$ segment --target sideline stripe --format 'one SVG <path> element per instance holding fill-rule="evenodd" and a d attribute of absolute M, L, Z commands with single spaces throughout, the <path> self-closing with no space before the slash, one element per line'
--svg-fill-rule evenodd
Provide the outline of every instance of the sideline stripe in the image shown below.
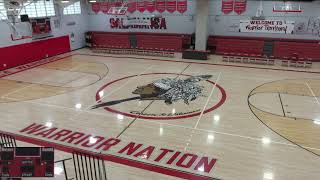
<path fill-rule="evenodd" d="M 280 101 L 280 102 L 282 109 L 284 117 L 286 117 L 286 115 L 283 104 L 282 100 L 281 95 L 279 92 L 278 94 Z"/>
<path fill-rule="evenodd" d="M 76 55 L 90 56 L 103 57 L 107 57 L 123 59 L 125 58 L 142 60 L 159 61 L 169 62 L 182 63 L 199 64 L 206 65 L 219 66 L 236 67 L 240 68 L 259 69 L 270 70 L 279 71 L 298 72 L 305 73 L 320 74 L 320 72 L 314 71 L 307 71 L 288 69 L 270 68 L 262 67 L 244 66 L 239 65 L 225 64 L 210 63 L 204 62 L 185 61 L 179 60 L 172 60 L 158 59 L 152 58 L 140 57 L 120 56 L 105 55 L 91 54 L 80 53 L 76 53 L 72 55 Z"/>
<path fill-rule="evenodd" d="M 180 178 L 184 179 L 201 180 L 220 180 L 215 178 L 192 173 L 169 168 L 167 167 L 157 165 L 149 163 L 141 162 L 139 161 L 113 155 L 107 154 L 101 154 L 89 151 L 74 147 L 64 145 L 52 142 L 48 142 L 43 140 L 38 139 L 29 137 L 22 135 L 0 131 L 1 133 L 10 135 L 15 137 L 17 139 L 16 140 L 25 142 L 45 147 L 54 147 L 55 149 L 69 153 L 76 151 L 82 152 L 91 155 L 95 156 L 99 156 L 106 161 L 108 161 L 136 168 L 142 169 L 153 172 Z"/>
<path fill-rule="evenodd" d="M 320 106 L 320 103 L 314 92 L 311 87 L 308 83 L 307 81 L 306 84 L 312 94 L 319 106 Z"/>
<path fill-rule="evenodd" d="M 0 75 L 0 79 L 1 78 L 15 74 L 21 72 L 37 67 L 43 65 L 54 62 L 60 60 L 62 60 L 69 57 L 74 56 L 68 52 L 69 54 L 66 53 L 66 54 L 59 55 L 48 58 L 47 59 L 49 60 L 43 63 L 40 63 L 36 65 L 28 67 L 24 69 L 19 70 L 14 72 L 3 75 Z M 26 66 L 30 64 L 35 63 L 46 59 L 42 59 L 37 61 L 36 61 L 25 64 L 18 66 L 8 69 L 1 71 L 0 72 L 9 71 L 15 69 L 19 67 Z M 67 55 L 63 57 L 58 57 L 63 55 Z M 52 57 L 52 61 L 51 59 Z M 55 59 L 56 58 L 58 59 Z"/>
<path fill-rule="evenodd" d="M 217 83 L 219 82 L 221 76 L 221 72 L 219 72 L 219 74 L 216 80 L 215 81 L 215 85 L 214 85 L 208 98 L 207 99 L 207 100 L 202 110 L 200 115 L 199 116 L 197 121 L 194 127 L 194 129 L 197 129 L 199 123 L 203 115 L 210 100 L 216 87 L 217 87 Z"/>
<path fill-rule="evenodd" d="M 0 75 L 0 78 L 15 74 L 30 69 L 46 64 L 60 60 L 73 56 L 79 55 L 88 56 L 105 57 L 109 57 L 122 59 L 125 58 L 143 60 L 157 61 L 172 62 L 181 63 L 200 64 L 205 65 L 220 66 L 235 67 L 244 68 L 257 69 L 272 70 L 279 71 L 296 72 L 307 73 L 316 74 L 320 74 L 320 72 L 312 71 L 305 71 L 288 69 L 270 68 L 258 67 L 254 67 L 237 65 L 223 64 L 199 62 L 175 60 L 170 60 L 160 59 L 141 57 L 135 57 L 125 56 L 119 57 L 121 56 L 103 55 L 92 54 L 78 53 L 74 53 L 69 52 L 55 56 L 49 58 L 55 59 L 54 60 L 39 64 L 39 65 L 32 66 L 25 69 L 19 70 L 15 72 L 9 73 L 4 75 Z M 10 71 L 10 69 L 14 69 L 20 66 L 18 66 L 12 68 L 0 71 L 0 72 L 5 71 Z M 34 61 L 23 65 L 20 65 L 23 66 L 36 62 L 38 61 Z M 45 59 L 40 59 L 42 60 L 37 60 L 40 61 Z M 63 57 L 58 57 L 60 56 L 65 56 Z M 58 58 L 56 59 L 53 58 Z"/>

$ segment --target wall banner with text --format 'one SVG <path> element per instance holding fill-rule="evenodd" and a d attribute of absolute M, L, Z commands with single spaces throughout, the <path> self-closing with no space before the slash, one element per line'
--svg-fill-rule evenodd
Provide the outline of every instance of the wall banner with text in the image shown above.
<path fill-rule="evenodd" d="M 239 31 L 241 32 L 254 33 L 271 33 L 288 34 L 292 34 L 294 30 L 295 23 L 294 21 L 274 20 L 240 20 L 240 27 Z"/>

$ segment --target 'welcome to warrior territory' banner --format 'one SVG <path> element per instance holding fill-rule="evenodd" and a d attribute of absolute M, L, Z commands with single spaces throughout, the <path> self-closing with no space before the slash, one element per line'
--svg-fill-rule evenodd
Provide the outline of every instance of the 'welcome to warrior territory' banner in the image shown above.
<path fill-rule="evenodd" d="M 295 22 L 294 21 L 274 20 L 241 20 L 240 23 L 240 32 L 265 33 L 271 33 L 288 34 L 292 34 L 294 29 Z"/>

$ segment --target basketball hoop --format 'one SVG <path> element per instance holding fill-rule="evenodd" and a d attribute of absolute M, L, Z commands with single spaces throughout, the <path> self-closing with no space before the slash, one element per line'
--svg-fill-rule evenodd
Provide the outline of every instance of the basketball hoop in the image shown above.
<path fill-rule="evenodd" d="M 8 19 L 6 20 L 5 21 L 9 27 L 11 32 L 11 37 L 12 41 L 16 41 L 19 40 L 32 38 L 32 31 L 31 26 L 29 22 L 21 22 L 20 18 L 19 17 L 21 10 L 26 6 L 30 4 L 28 4 L 26 5 L 27 0 L 10 0 L 6 2 L 6 6 L 7 14 Z"/>
<path fill-rule="evenodd" d="M 256 16 L 251 17 L 252 20 L 265 20 L 265 17 L 263 13 L 264 9 L 263 8 L 263 2 L 264 1 L 260 0 L 260 4 L 258 8 L 257 7 Z"/>
<path fill-rule="evenodd" d="M 118 5 L 109 8 L 108 12 L 106 13 L 109 15 L 117 15 L 115 16 L 120 15 L 125 15 L 127 12 L 128 8 L 126 3 L 121 3 L 120 6 L 116 6 Z"/>

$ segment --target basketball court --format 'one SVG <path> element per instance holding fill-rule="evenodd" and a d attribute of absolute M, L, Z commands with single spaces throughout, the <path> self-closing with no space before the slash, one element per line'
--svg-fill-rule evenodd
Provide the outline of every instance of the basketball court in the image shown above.
<path fill-rule="evenodd" d="M 290 180 L 294 179 L 313 180 L 320 178 L 320 78 L 320 65 L 313 56 L 312 66 L 307 67 L 308 59 L 301 61 L 269 56 L 253 57 L 246 55 L 223 53 L 208 54 L 207 60 L 186 59 L 183 52 L 169 51 L 162 49 L 145 50 L 111 46 L 106 47 L 94 46 L 75 49 L 72 45 L 72 38 L 77 38 L 77 32 L 74 37 L 68 35 L 66 52 L 63 48 L 62 40 L 57 43 L 62 53 L 45 52 L 45 57 L 12 65 L 8 62 L 2 61 L 4 66 L 0 72 L 0 145 L 4 147 L 54 147 L 54 177 L 41 177 L 37 179 L 116 180 L 158 180 L 162 179 L 227 180 Z M 109 16 L 123 16 L 131 6 L 122 5 L 108 10 Z M 289 11 L 283 13 L 300 13 L 302 7 L 297 5 L 280 11 Z M 15 41 L 31 37 L 17 33 Z M 43 44 L 38 43 L 34 48 L 43 48 L 51 43 Z M 273 4 L 272 10 L 278 10 L 278 4 Z M 12 53 L 7 58 L 19 55 Z M 299 62 L 303 62 L 304 66 L 299 66 Z M 41 38 L 48 32 L 42 33 Z M 119 37 L 111 34 L 110 37 Z"/>
<path fill-rule="evenodd" d="M 265 173 L 269 173 L 280 179 L 293 177 L 306 178 L 319 176 L 317 169 L 319 150 L 317 124 L 312 120 L 317 118 L 319 81 L 317 80 L 318 72 L 297 72 L 284 69 L 263 69 L 259 67 L 240 67 L 233 64 L 219 64 L 219 56 L 205 63 L 199 63 L 194 61 L 150 59 L 143 57 L 117 57 L 89 54 L 81 50 L 58 58 L 53 62 L 2 77 L 1 104 L 2 132 L 16 136 L 16 140 L 38 145 L 57 147 L 57 157 L 68 158 L 67 149 L 77 149 L 104 154 L 107 160 L 109 155 L 165 168 L 178 174 L 184 173 L 221 179 L 232 179 L 236 177 L 255 179 L 263 177 Z M 185 79 L 196 75 L 212 75 L 211 79 L 198 83 L 204 88 L 203 95 L 187 105 L 182 100 L 169 105 L 162 100 L 133 100 L 106 107 L 91 109 L 100 102 L 109 102 L 133 97 L 137 87 L 149 84 L 156 80 L 167 78 Z M 107 161 L 107 174 L 110 179 L 129 176 L 138 179 L 142 179 L 147 176 L 162 179 L 170 178 L 165 175 L 133 165 Z M 189 168 L 187 163 L 180 167 L 173 163 L 168 165 L 167 161 L 174 153 L 170 151 L 158 163 L 154 160 L 162 153 L 161 149 L 166 149 L 183 154 L 191 154 L 189 158 L 197 157 Z M 54 133 L 65 129 L 64 138 L 76 131 L 95 138 L 92 144 L 85 147 L 79 143 L 75 145 L 72 141 L 61 137 L 54 141 Z M 216 160 L 207 173 L 200 167 L 195 170 L 196 163 L 203 157 Z M 106 151 L 101 151 L 101 147 L 96 149 L 103 139 L 114 138 L 121 141 Z M 142 146 L 130 155 L 118 152 L 131 143 Z M 134 155 L 149 147 L 154 147 L 144 151 L 147 157 Z M 294 170 L 287 170 L 288 166 L 296 166 Z M 300 106 L 307 108 L 303 111 Z"/>

